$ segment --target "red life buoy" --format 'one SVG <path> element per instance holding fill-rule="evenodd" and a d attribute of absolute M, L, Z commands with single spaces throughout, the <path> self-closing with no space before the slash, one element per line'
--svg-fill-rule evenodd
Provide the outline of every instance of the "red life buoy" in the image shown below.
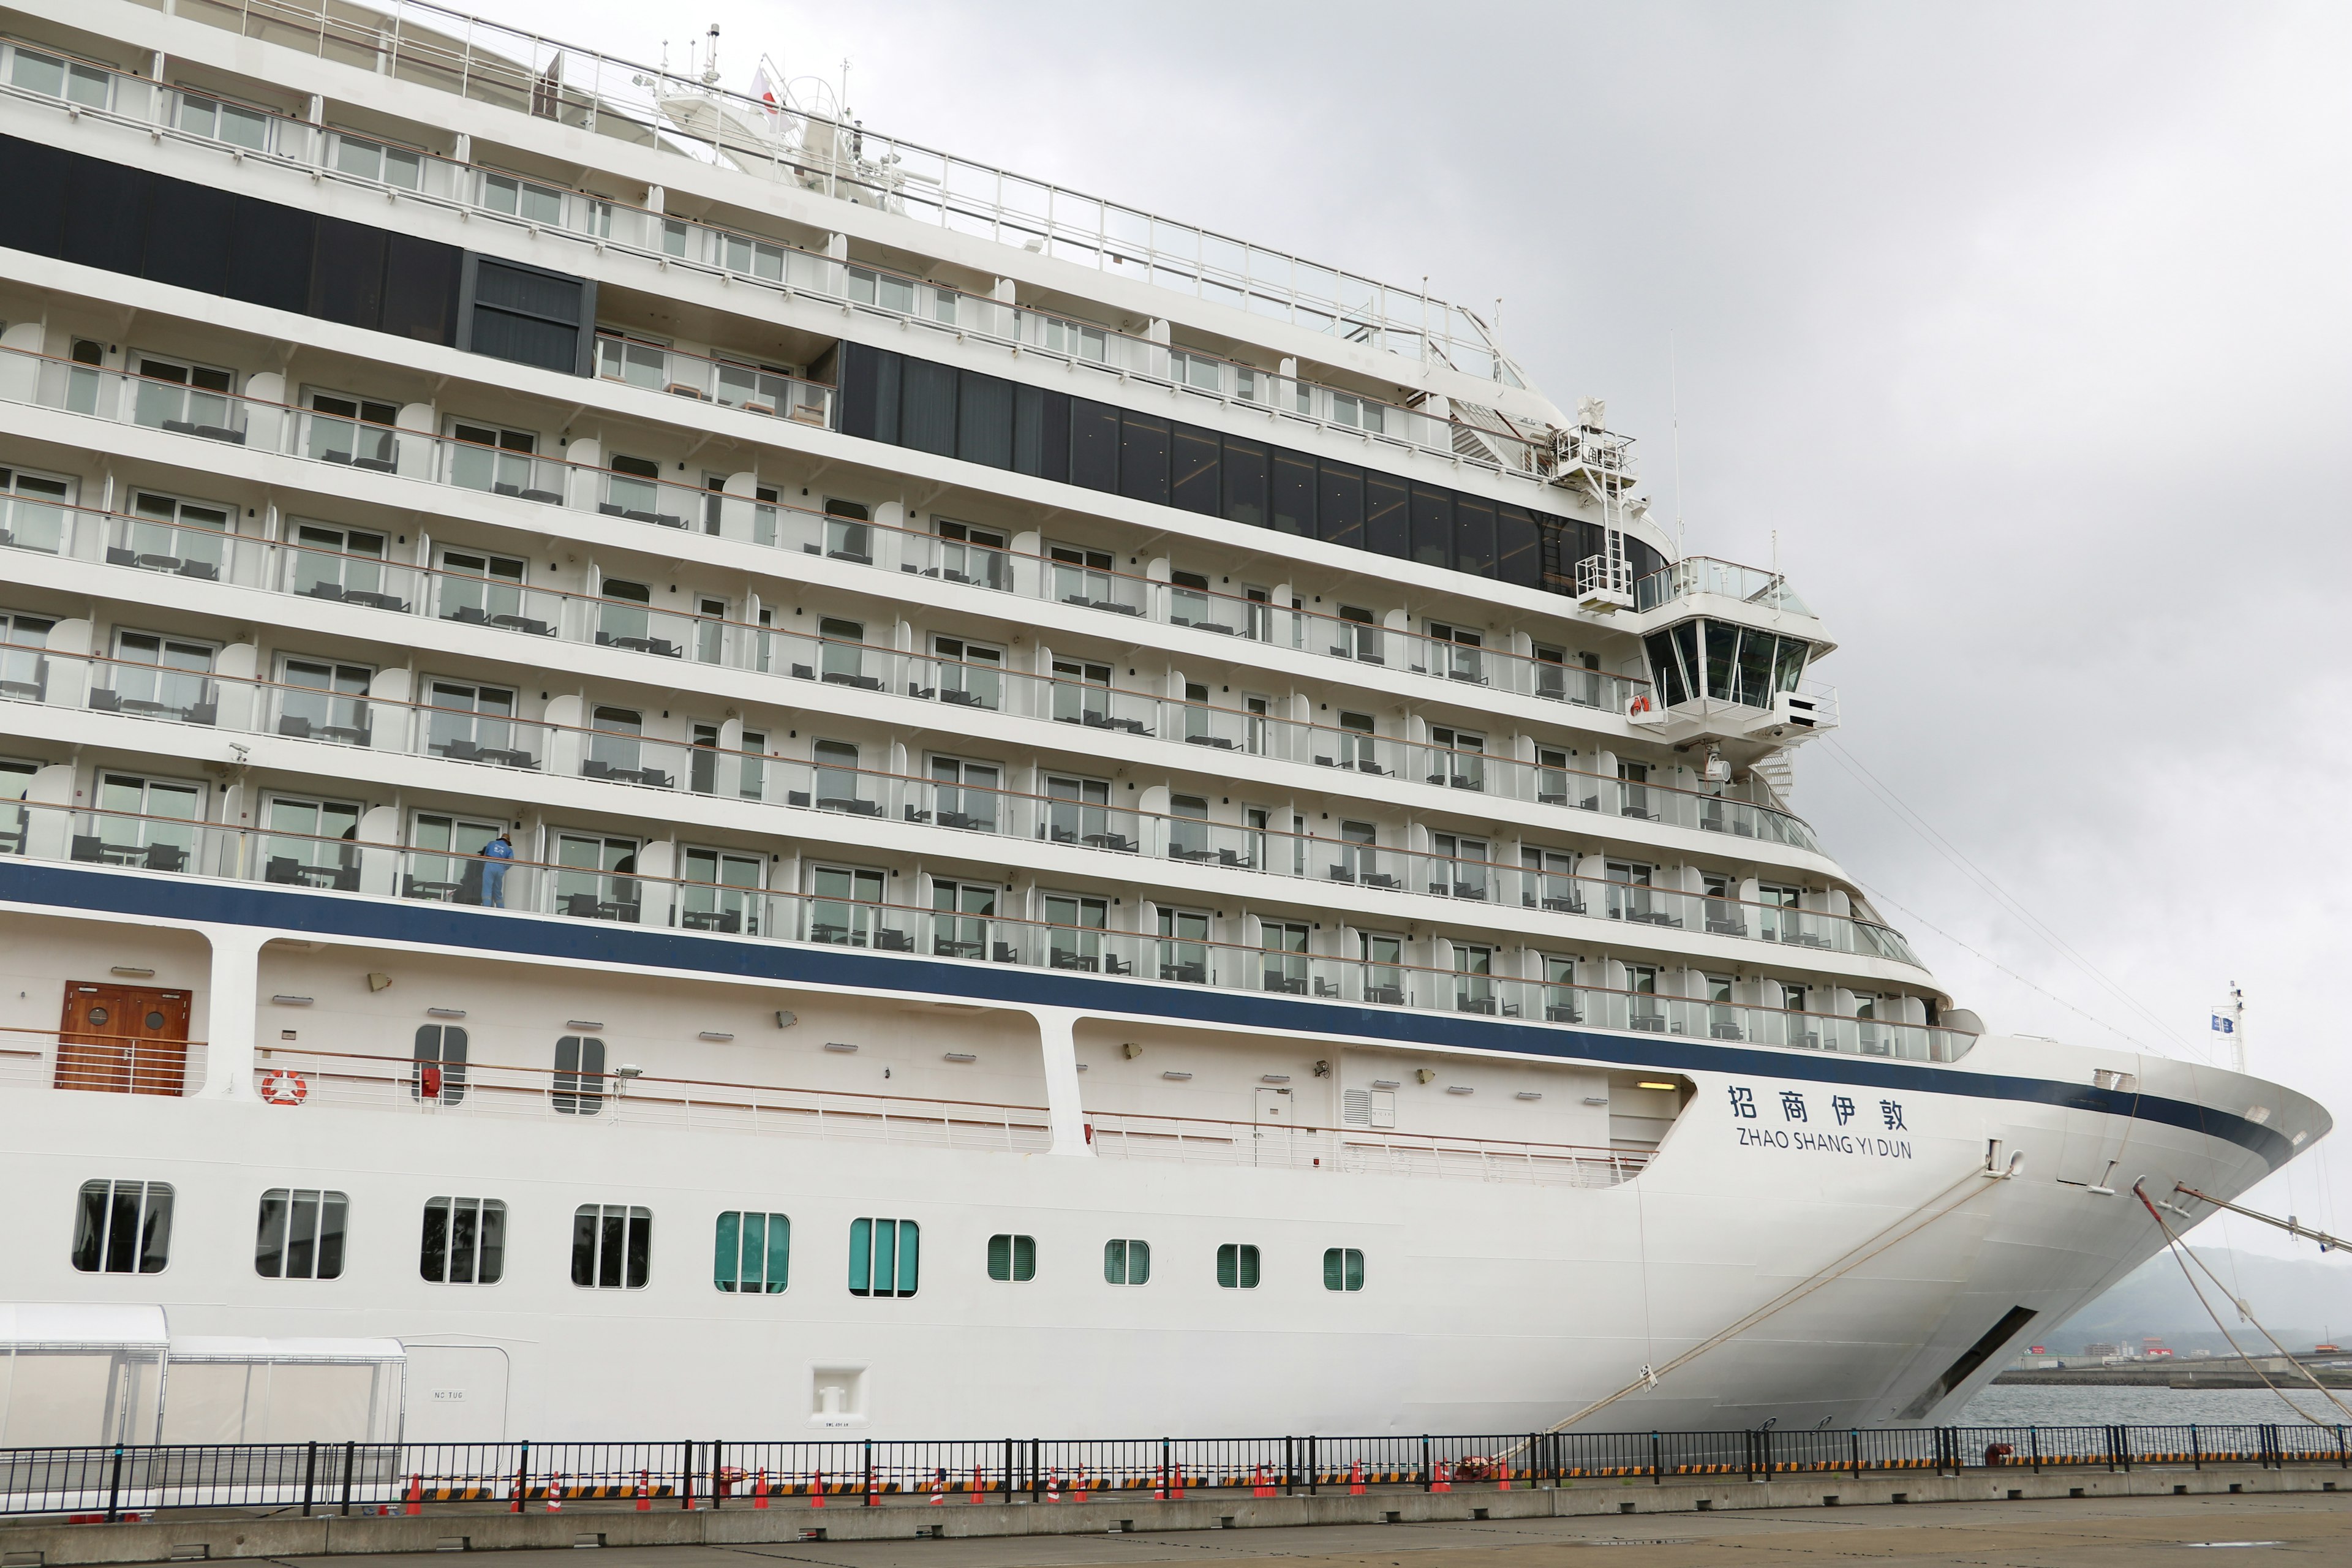
<path fill-rule="evenodd" d="M 1638 695 L 1632 701 L 1629 708 L 1629 714 L 1640 714 L 1651 710 L 1651 703 L 1647 695 Z"/>
<path fill-rule="evenodd" d="M 300 1106 L 308 1096 L 307 1081 L 301 1073 L 278 1068 L 264 1076 L 260 1088 L 261 1096 L 267 1103 L 282 1106 Z"/>

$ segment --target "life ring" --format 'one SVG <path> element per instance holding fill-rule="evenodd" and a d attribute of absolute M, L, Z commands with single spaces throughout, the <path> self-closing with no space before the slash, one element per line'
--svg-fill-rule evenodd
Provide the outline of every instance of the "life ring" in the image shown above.
<path fill-rule="evenodd" d="M 260 1088 L 261 1098 L 268 1104 L 291 1107 L 302 1104 L 307 1098 L 308 1089 L 307 1079 L 300 1073 L 286 1069 L 277 1069 L 264 1076 Z"/>
<path fill-rule="evenodd" d="M 1652 705 L 1647 695 L 1637 695 L 1629 705 L 1629 715 L 1644 713 L 1650 711 Z"/>

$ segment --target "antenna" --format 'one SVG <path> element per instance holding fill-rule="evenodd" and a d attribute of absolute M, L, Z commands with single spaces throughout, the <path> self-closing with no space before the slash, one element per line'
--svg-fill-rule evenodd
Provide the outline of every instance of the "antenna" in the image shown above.
<path fill-rule="evenodd" d="M 2231 984 L 2227 998 L 2211 1015 L 2210 1030 L 2226 1037 L 2232 1070 L 2242 1075 L 2248 1071 L 2247 1051 L 2245 1040 L 2243 992 L 2234 981 Z"/>

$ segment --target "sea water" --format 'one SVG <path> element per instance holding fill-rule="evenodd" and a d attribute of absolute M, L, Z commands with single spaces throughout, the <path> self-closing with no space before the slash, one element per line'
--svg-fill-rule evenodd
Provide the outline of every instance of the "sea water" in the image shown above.
<path fill-rule="evenodd" d="M 1969 1403 L 1954 1426 L 2073 1426 L 2300 1423 L 2304 1419 L 2277 1394 L 2263 1389 L 2175 1389 L 2145 1386 L 2000 1385 L 1987 1387 Z M 2295 1405 L 2319 1424 L 2352 1426 L 2352 1415 L 2308 1385 L 2283 1384 Z M 2329 1391 L 2352 1407 L 2352 1390 Z"/>

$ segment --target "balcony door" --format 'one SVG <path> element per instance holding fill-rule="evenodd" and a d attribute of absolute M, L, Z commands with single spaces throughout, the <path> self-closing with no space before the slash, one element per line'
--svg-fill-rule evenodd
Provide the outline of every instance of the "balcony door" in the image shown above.
<path fill-rule="evenodd" d="M 188 994 L 69 982 L 66 988 L 53 1087 L 62 1089 L 175 1096 L 183 1094 L 190 1012 Z"/>

